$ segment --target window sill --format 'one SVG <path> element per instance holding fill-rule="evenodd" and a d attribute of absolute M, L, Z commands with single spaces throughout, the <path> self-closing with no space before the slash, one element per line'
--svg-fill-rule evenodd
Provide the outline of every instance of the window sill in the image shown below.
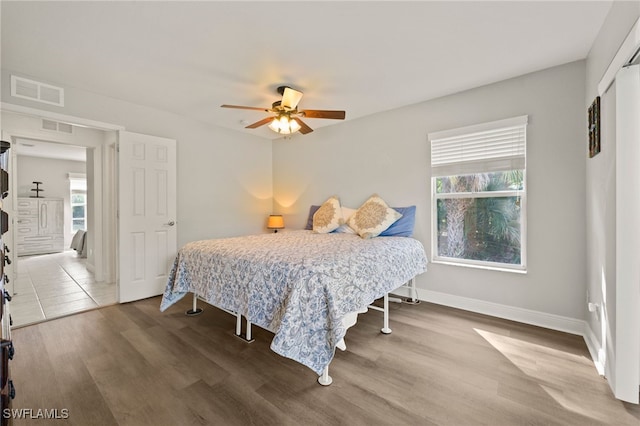
<path fill-rule="evenodd" d="M 435 259 L 430 262 L 433 264 L 438 264 L 478 269 L 494 271 L 505 272 L 527 275 L 527 269 L 517 269 L 507 268 L 495 266 L 482 265 L 466 263 Z"/>

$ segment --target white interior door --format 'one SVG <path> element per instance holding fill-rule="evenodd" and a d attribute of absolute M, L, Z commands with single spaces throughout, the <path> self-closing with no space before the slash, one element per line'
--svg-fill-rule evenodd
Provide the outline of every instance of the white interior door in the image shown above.
<path fill-rule="evenodd" d="M 118 141 L 118 180 L 119 186 L 118 207 L 119 270 L 118 274 L 119 302 L 126 302 L 150 297 L 162 294 L 166 285 L 169 269 L 177 251 L 176 200 L 176 140 L 120 131 Z"/>
<path fill-rule="evenodd" d="M 640 64 L 621 69 L 616 76 L 616 308 L 615 331 L 615 356 L 613 387 L 616 398 L 637 404 L 639 400 L 640 352 L 640 220 L 640 170 L 638 166 L 640 162 L 640 104 Z"/>

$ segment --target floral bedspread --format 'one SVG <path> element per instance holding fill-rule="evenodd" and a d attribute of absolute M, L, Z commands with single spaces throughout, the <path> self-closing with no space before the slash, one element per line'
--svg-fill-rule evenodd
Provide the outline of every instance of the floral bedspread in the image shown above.
<path fill-rule="evenodd" d="M 345 314 L 363 309 L 376 299 L 404 284 L 415 276 L 426 271 L 427 261 L 424 248 L 418 240 L 405 237 L 383 237 L 364 239 L 352 234 L 315 234 L 310 231 L 292 231 L 286 232 L 190 242 L 180 249 L 173 265 L 160 307 L 162 312 L 190 292 L 194 292 L 213 305 L 242 314 L 250 321 L 275 333 L 270 347 L 274 352 L 299 362 L 320 374 L 333 358 L 336 344 L 344 337 L 346 331 L 341 321 Z"/>

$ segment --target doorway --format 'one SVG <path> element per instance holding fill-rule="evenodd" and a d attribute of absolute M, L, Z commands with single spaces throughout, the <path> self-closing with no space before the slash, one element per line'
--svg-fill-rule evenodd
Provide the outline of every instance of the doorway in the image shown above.
<path fill-rule="evenodd" d="M 17 207 L 14 211 L 14 228 L 17 233 L 15 252 L 17 265 L 13 290 L 12 315 L 15 327 L 21 326 L 115 303 L 117 298 L 115 280 L 97 280 L 95 274 L 95 267 L 87 255 L 86 233 L 88 229 L 88 218 L 94 216 L 89 209 L 95 208 L 86 201 L 95 197 L 93 186 L 87 184 L 87 171 L 92 175 L 93 169 L 87 166 L 87 147 L 18 137 L 14 137 L 13 144 L 15 158 L 13 176 L 16 182 Z M 39 237 L 30 236 L 35 230 L 28 224 L 24 226 L 20 222 L 39 222 L 38 218 L 30 218 L 34 211 L 20 206 L 46 201 L 62 204 L 62 215 L 58 218 L 61 223 L 53 225 L 61 229 L 61 234 L 47 237 L 62 239 L 62 244 L 53 248 L 40 246 Z M 77 235 L 82 235 L 82 244 L 74 244 Z M 40 198 L 34 198 L 34 189 Z M 37 241 L 25 242 L 30 238 Z"/>
<path fill-rule="evenodd" d="M 50 130 L 51 120 L 3 112 L 3 136 L 12 142 L 11 157 L 11 234 L 12 257 L 14 261 L 10 291 L 14 294 L 11 305 L 14 328 L 107 305 L 117 303 L 114 250 L 115 244 L 115 212 L 113 190 L 115 186 L 114 159 L 116 132 L 72 125 L 63 126 L 71 130 L 67 135 L 43 131 L 45 122 Z M 41 204 L 47 202 L 62 204 L 59 224 L 50 224 L 61 232 L 41 237 L 42 220 L 39 209 L 22 211 L 20 205 Z M 78 251 L 71 248 L 74 237 L 81 230 L 85 232 L 85 250 Z M 27 223 L 35 224 L 34 229 L 20 229 L 22 213 L 27 215 Z M 79 180 L 84 181 L 84 192 L 78 189 Z M 50 203 L 47 210 L 50 218 L 54 209 Z M 49 238 L 46 245 L 40 241 Z M 34 198 L 36 193 L 42 198 Z"/>
<path fill-rule="evenodd" d="M 176 201 L 176 140 L 126 131 L 122 126 L 9 104 L 2 104 L 2 138 L 15 144 L 15 138 L 47 139 L 65 145 L 78 145 L 86 148 L 87 186 L 93 188 L 93 196 L 87 196 L 87 269 L 92 265 L 95 283 L 115 283 L 117 303 L 161 295 L 166 281 L 162 276 L 167 274 L 177 252 Z M 43 129 L 49 130 L 54 127 L 73 130 L 67 134 L 49 138 L 44 137 Z M 16 225 L 12 224 L 7 235 L 7 243 L 14 255 L 16 243 L 15 233 Z M 10 210 L 10 219 L 15 217 L 17 196 L 2 206 Z M 18 194 L 16 179 L 11 179 L 11 194 Z M 15 277 L 15 268 L 11 266 L 4 271 Z M 12 170 L 18 168 L 12 159 Z M 8 290 L 13 291 L 13 279 Z"/>

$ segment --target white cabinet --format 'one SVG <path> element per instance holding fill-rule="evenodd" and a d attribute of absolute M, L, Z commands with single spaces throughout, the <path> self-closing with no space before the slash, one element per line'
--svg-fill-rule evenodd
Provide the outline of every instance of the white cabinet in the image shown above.
<path fill-rule="evenodd" d="M 64 251 L 64 207 L 62 199 L 50 198 L 18 198 L 17 206 L 16 243 L 18 256 L 59 252 Z"/>

